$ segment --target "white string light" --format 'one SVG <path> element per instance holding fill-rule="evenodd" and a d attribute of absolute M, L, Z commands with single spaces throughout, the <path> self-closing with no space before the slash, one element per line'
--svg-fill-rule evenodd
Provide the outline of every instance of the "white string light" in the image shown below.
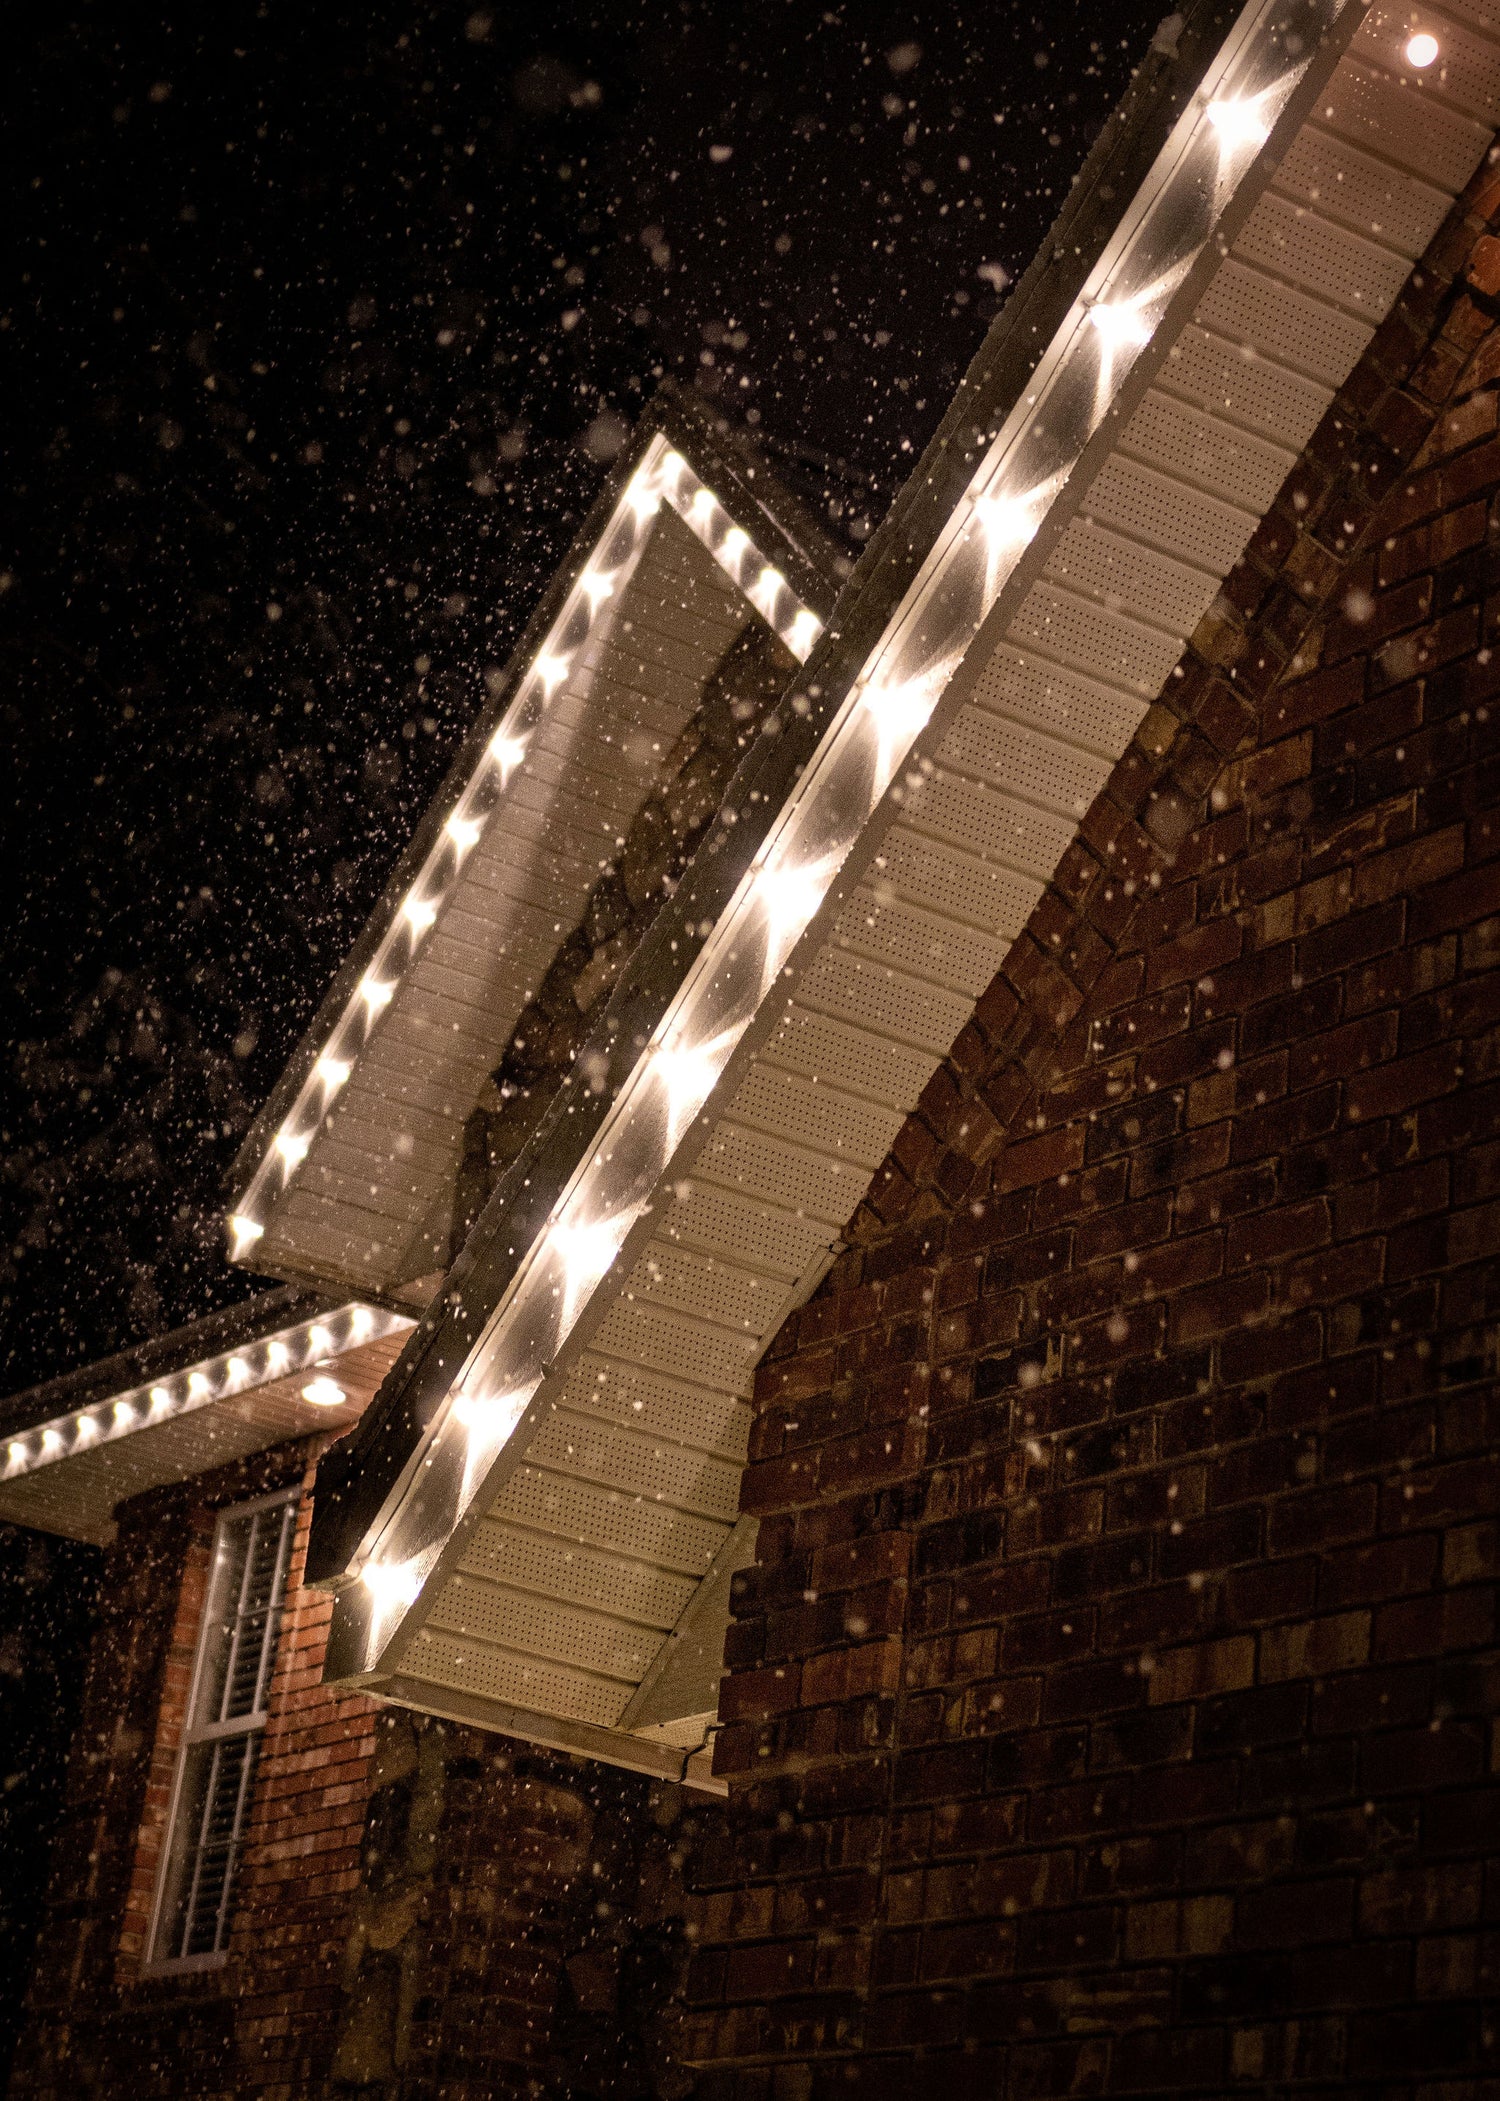
<path fill-rule="evenodd" d="M 301 1370 L 315 1371 L 301 1395 L 315 1406 L 331 1406 L 347 1398 L 345 1389 L 326 1374 L 325 1363 L 370 1340 L 408 1332 L 415 1323 L 408 1317 L 352 1303 L 315 1320 L 298 1324 L 193 1365 L 146 1388 L 134 1388 L 58 1417 L 10 1439 L 0 1479 L 12 1480 L 77 1453 L 194 1412 L 217 1400 L 246 1392 Z"/>
<path fill-rule="evenodd" d="M 721 1069 L 909 756 L 939 696 L 1011 577 L 1051 495 L 1066 483 L 1178 286 L 1212 241 L 1224 202 L 1247 165 L 1254 127 L 1267 136 L 1320 43 L 1311 27 L 1289 63 L 1275 0 L 1264 0 L 1250 32 L 1225 44 L 1203 100 L 1185 112 L 1091 280 L 1038 362 L 1033 390 L 1016 402 L 958 507 L 956 529 L 940 535 L 784 808 L 761 857 L 718 922 L 661 1027 L 662 1048 L 646 1052 L 618 1093 L 569 1194 L 568 1209 L 528 1249 L 463 1372 L 476 1385 L 534 1390 L 564 1347 L 587 1300 L 671 1167 L 682 1132 L 702 1110 Z M 486 1475 L 465 1453 L 466 1418 L 450 1408 L 423 1441 L 421 1460 L 374 1546 L 374 1559 L 425 1579 Z M 672 503 L 726 571 L 737 577 L 744 551 L 689 468 L 673 465 Z M 380 1628 L 365 1628 L 364 1669 L 376 1669 L 385 1639 Z M 572 1225 L 575 1214 L 608 1221 L 607 1227 Z M 1338 0 L 1322 0 L 1322 16 L 1331 24 Z"/>

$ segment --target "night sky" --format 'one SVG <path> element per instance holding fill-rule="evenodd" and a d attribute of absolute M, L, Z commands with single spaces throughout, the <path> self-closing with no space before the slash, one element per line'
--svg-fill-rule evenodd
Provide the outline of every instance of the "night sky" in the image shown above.
<path fill-rule="evenodd" d="M 762 5 L 337 7 L 276 2 L 208 8 L 32 10 L 7 26 L 13 263 L 0 330 L 7 454 L 0 569 L 12 875 L 1 1157 L 0 1390 L 9 1390 L 245 1294 L 220 1257 L 221 1182 L 249 1119 L 272 1085 L 638 408 L 665 372 L 692 381 L 762 435 L 773 458 L 854 549 L 889 503 L 1149 40 L 1161 2 L 1055 8 Z"/>

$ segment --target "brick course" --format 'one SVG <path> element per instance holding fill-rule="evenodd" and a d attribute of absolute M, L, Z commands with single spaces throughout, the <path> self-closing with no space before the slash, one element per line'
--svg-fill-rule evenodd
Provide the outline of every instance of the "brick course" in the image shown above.
<path fill-rule="evenodd" d="M 718 1752 L 732 1814 L 700 1863 L 691 2047 L 720 2101 L 863 2094 L 1331 2092 L 1458 2101 L 1497 2091 L 1494 1789 L 1500 1413 L 1500 658 L 1500 334 L 1467 293 L 1465 268 L 1492 255 L 1500 181 L 1486 168 L 1382 327 L 1064 858 L 1055 881 L 881 1170 L 819 1297 L 790 1321 L 763 1364 L 744 1506 L 762 1519 L 757 1564 L 737 1580 Z"/>

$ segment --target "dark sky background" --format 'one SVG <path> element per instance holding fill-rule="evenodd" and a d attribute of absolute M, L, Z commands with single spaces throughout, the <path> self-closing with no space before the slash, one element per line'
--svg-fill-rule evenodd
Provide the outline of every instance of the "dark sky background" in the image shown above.
<path fill-rule="evenodd" d="M 853 545 L 888 504 L 1150 38 L 1161 0 L 1035 8 L 673 0 L 648 7 L 266 4 L 121 10 L 102 4 L 11 15 L 7 33 L 12 261 L 0 331 L 6 457 L 0 571 L 11 863 L 0 1133 L 0 1392 L 245 1294 L 220 1255 L 221 1178 L 505 652 L 596 488 L 623 429 L 664 372 L 690 379 L 750 425 Z"/>

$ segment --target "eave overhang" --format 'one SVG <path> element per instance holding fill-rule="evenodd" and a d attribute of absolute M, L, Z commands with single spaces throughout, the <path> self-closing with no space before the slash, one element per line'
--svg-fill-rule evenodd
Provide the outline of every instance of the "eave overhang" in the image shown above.
<path fill-rule="evenodd" d="M 616 995 L 597 1043 L 601 1091 L 571 1087 L 494 1199 L 359 1435 L 320 1473 L 313 1572 L 338 1588 L 330 1673 L 423 1704 L 634 1762 L 642 1731 L 674 1729 L 683 1748 L 712 1711 L 717 1667 L 653 1700 L 704 1603 L 696 1583 L 668 1628 L 662 1575 L 718 1581 L 747 1544 L 734 1519 L 734 1444 L 758 1356 L 787 1311 L 812 1289 L 874 1169 L 997 967 L 1200 618 L 1495 133 L 1500 54 L 1490 0 L 1444 8 L 1254 0 L 1227 23 L 1210 8 L 1188 10 L 1174 51 L 1157 53 L 1085 169 L 1051 242 L 1010 303 L 786 703 L 735 779 L 723 817 Z M 1405 56 L 1416 33 L 1436 38 L 1441 62 L 1420 69 Z M 585 1602 L 559 1588 L 585 1562 Z"/>
<path fill-rule="evenodd" d="M 116 1505 L 147 1490 L 198 1475 L 290 1439 L 346 1430 L 356 1422 L 390 1368 L 413 1321 L 388 1309 L 283 1288 L 261 1294 L 229 1311 L 0 1402 L 0 1518 L 103 1545 L 112 1540 Z"/>
<path fill-rule="evenodd" d="M 446 1268 L 452 1201 L 464 1125 L 516 1022 L 655 781 L 661 756 L 683 728 L 723 652 L 747 626 L 762 622 L 800 662 L 820 634 L 832 600 L 833 549 L 764 467 L 690 393 L 668 386 L 650 407 L 598 498 L 288 1068 L 245 1140 L 231 1175 L 230 1257 L 259 1273 L 420 1308 Z"/>

